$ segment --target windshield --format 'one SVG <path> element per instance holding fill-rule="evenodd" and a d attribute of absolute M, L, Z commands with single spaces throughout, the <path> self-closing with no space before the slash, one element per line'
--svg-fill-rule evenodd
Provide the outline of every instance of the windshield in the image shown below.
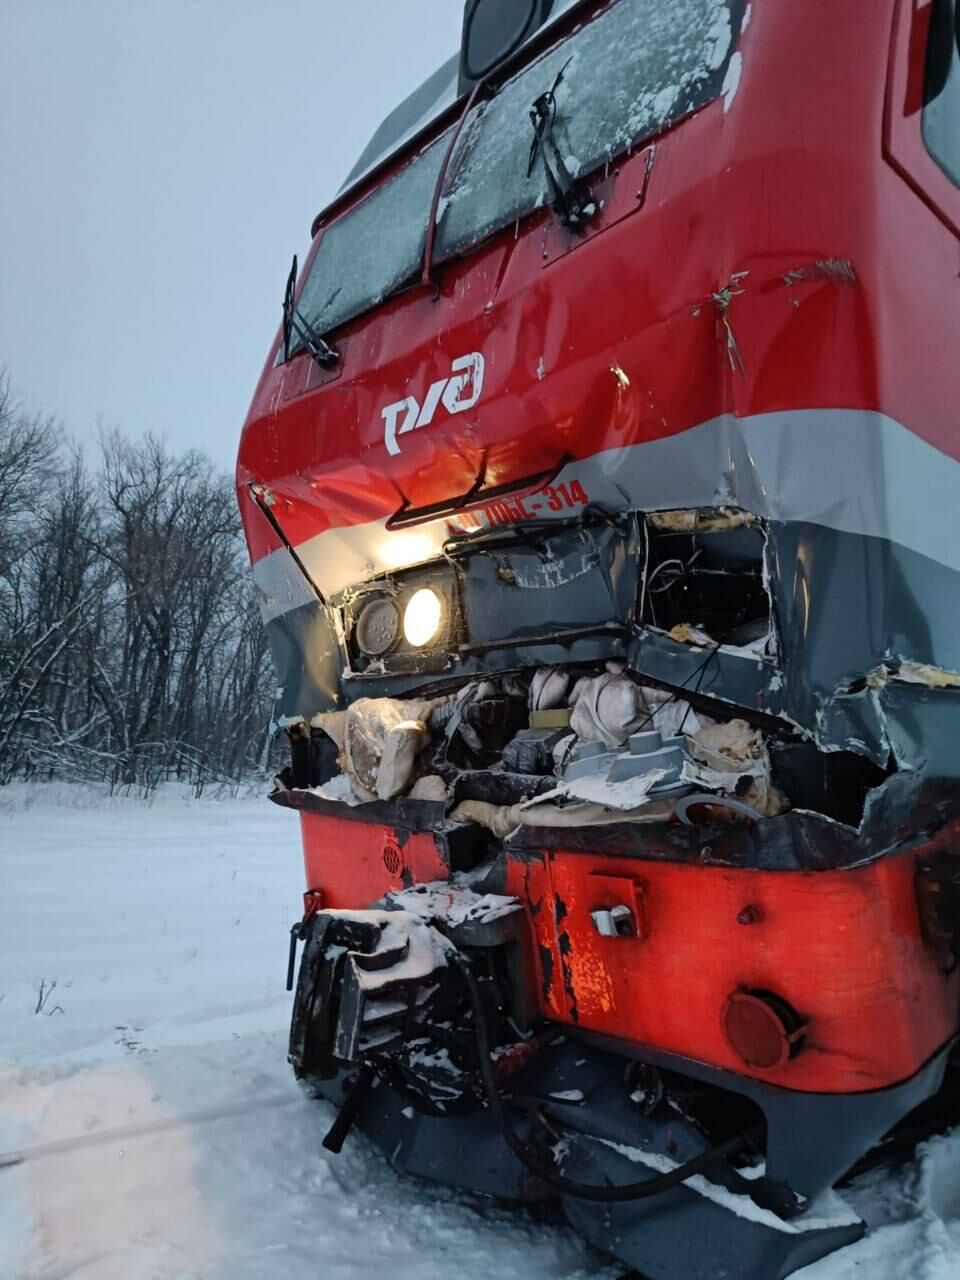
<path fill-rule="evenodd" d="M 531 165 L 531 108 L 540 95 L 556 89 L 555 142 L 572 177 L 587 173 L 720 94 L 740 23 L 742 0 L 615 0 L 472 111 L 451 162 L 438 212 L 437 258 L 453 256 L 546 203 L 550 195 L 542 164 Z M 422 263 L 433 196 L 449 141 L 449 131 L 326 229 L 298 302 L 299 312 L 319 334 L 326 334 L 417 278 Z"/>
<path fill-rule="evenodd" d="M 438 234 L 438 255 L 454 254 L 547 202 L 549 191 L 542 165 L 530 166 L 532 127 L 530 113 L 533 102 L 556 86 L 555 138 L 570 176 L 585 174 L 718 94 L 733 45 L 731 6 L 727 0 L 619 0 L 504 86 L 495 98 L 476 107 L 466 126 L 444 190 Z"/>
<path fill-rule="evenodd" d="M 418 155 L 403 169 L 326 230 L 298 301 L 298 312 L 322 335 L 375 304 L 418 276 L 424 253 L 429 212 L 449 139 L 444 136 Z M 295 351 L 304 345 L 297 338 L 290 345 Z"/>

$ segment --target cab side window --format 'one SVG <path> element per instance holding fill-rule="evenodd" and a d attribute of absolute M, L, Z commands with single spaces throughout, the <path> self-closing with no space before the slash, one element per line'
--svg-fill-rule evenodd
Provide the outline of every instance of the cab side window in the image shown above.
<path fill-rule="evenodd" d="M 957 6 L 960 0 L 933 0 L 928 48 L 922 121 L 922 134 L 926 148 L 937 163 L 956 185 L 960 186 L 960 55 L 958 51 Z"/>

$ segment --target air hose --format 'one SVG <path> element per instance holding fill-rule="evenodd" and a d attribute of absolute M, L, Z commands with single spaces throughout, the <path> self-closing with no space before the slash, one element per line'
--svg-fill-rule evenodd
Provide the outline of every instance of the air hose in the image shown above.
<path fill-rule="evenodd" d="M 493 1065 L 487 1016 L 479 986 L 466 958 L 458 955 L 456 961 L 464 979 L 473 1009 L 482 1083 L 491 1112 L 499 1122 L 507 1145 L 523 1165 L 549 1186 L 566 1195 L 585 1200 L 606 1203 L 626 1202 L 648 1198 L 671 1190 L 744 1149 L 750 1141 L 746 1135 L 740 1134 L 721 1143 L 667 1172 L 636 1183 L 608 1186 L 579 1183 L 564 1176 L 541 1160 L 515 1130 L 501 1099 Z"/>

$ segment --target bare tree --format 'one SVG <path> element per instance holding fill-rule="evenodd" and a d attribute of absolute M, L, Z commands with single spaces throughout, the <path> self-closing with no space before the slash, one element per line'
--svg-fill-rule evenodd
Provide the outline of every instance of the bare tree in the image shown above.
<path fill-rule="evenodd" d="M 115 431 L 102 439 L 99 465 L 91 470 L 48 421 L 27 417 L 12 400 L 7 379 L 0 379 L 0 783 L 16 776 L 63 776 L 104 779 L 114 784 L 149 789 L 165 778 L 187 779 L 199 788 L 211 781 L 237 780 L 263 767 L 271 748 L 266 732 L 273 683 L 230 481 L 196 450 L 176 456 L 151 437 L 134 442 Z"/>

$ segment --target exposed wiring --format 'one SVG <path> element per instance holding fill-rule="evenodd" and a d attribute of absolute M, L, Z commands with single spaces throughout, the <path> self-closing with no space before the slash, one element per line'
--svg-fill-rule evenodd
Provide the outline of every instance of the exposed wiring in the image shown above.
<path fill-rule="evenodd" d="M 697 683 L 692 691 L 693 696 L 699 694 L 706 671 L 710 664 L 717 656 L 720 650 L 715 647 L 699 665 L 673 693 L 668 699 L 657 705 L 633 731 L 633 733 L 640 733 L 652 723 L 659 712 L 668 706 L 680 700 L 681 693 L 685 690 L 690 681 L 696 678 Z M 692 709 L 690 702 L 678 728 L 677 735 L 681 734 Z"/>
<path fill-rule="evenodd" d="M 706 659 L 700 666 L 695 674 L 697 675 L 697 682 L 692 692 L 693 696 L 697 696 L 700 691 L 706 671 L 710 663 L 719 654 L 719 647 L 712 650 Z M 692 703 L 688 700 L 688 705 L 680 724 L 678 728 L 678 735 L 681 734 L 692 709 Z"/>
<path fill-rule="evenodd" d="M 649 573 L 650 547 L 650 539 L 649 526 L 646 516 L 641 516 L 641 522 L 644 534 L 644 549 L 643 572 L 641 584 L 639 619 L 640 624 L 643 625 L 646 611 L 647 584 Z"/>
<path fill-rule="evenodd" d="M 673 587 L 687 575 L 693 566 L 703 553 L 703 547 L 697 547 L 687 561 L 676 558 L 669 559 L 662 562 L 655 568 L 648 581 L 648 589 L 652 591 L 649 584 L 663 569 L 669 566 L 676 565 L 680 567 L 681 575 L 656 588 L 656 593 L 661 593 Z"/>
<path fill-rule="evenodd" d="M 655 592 L 662 592 L 671 588 L 684 574 L 687 566 L 678 557 L 660 562 L 649 576 L 646 583 L 647 592 L 654 594 L 654 589 L 651 585 L 656 578 L 665 570 L 675 565 L 679 571 L 679 575 L 657 588 Z"/>

